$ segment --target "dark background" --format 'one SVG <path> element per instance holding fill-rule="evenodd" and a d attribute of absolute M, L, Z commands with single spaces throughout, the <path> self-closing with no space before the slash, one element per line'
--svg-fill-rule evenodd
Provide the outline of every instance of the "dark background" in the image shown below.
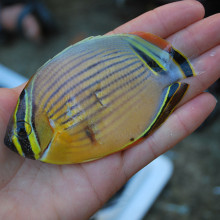
<path fill-rule="evenodd" d="M 199 219 L 215 220 L 220 219 L 220 138 L 220 128 L 219 103 L 218 107 L 209 119 L 202 127 L 171 150 L 166 154 L 174 162 L 174 172 L 172 177 L 165 189 L 144 219 L 158 220 L 161 219 L 177 220 Z M 69 45 L 88 36 L 103 34 L 146 11 L 170 1 L 126 0 L 110 0 L 106 1 L 102 0 L 46 0 L 45 2 L 53 15 L 59 29 L 59 33 L 50 38 L 42 45 L 37 45 L 22 38 L 18 38 L 9 44 L 0 45 L 0 63 L 29 78 L 43 63 Z M 219 1 L 203 1 L 207 9 L 207 14 L 218 12 L 220 8 Z M 217 91 L 220 85 L 216 85 L 212 89 L 219 101 L 219 95 Z"/>

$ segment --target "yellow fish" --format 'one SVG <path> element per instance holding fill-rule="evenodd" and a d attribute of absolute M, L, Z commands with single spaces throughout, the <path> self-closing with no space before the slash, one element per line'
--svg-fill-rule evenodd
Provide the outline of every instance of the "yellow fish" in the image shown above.
<path fill-rule="evenodd" d="M 94 160 L 124 149 L 138 142 L 163 123 L 186 92 L 188 84 L 178 82 L 181 79 L 195 75 L 193 68 L 188 59 L 180 52 L 174 48 L 166 41 L 150 33 L 136 32 L 131 34 L 118 34 L 106 36 L 98 36 L 88 38 L 67 48 L 45 64 L 33 75 L 19 97 L 15 110 L 10 120 L 6 133 L 4 143 L 12 150 L 25 157 L 55 164 L 64 164 L 79 163 Z"/>

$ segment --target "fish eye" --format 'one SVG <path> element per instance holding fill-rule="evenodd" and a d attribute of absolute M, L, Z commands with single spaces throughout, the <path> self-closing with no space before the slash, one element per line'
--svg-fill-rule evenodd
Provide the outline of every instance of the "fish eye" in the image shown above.
<path fill-rule="evenodd" d="M 15 133 L 15 135 L 19 137 L 20 138 L 24 138 L 30 135 L 32 130 L 31 127 L 32 126 L 28 123 L 24 121 L 18 121 L 17 123 L 17 127 Z"/>

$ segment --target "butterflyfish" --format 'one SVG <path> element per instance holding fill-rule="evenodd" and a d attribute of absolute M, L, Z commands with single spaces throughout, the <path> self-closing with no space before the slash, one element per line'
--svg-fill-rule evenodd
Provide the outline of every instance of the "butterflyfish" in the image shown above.
<path fill-rule="evenodd" d="M 55 164 L 66 164 L 79 163 L 94 160 L 125 149 L 134 145 L 145 138 L 163 123 L 173 111 L 187 90 L 188 84 L 179 82 L 182 79 L 196 75 L 192 65 L 185 55 L 176 49 L 168 42 L 153 34 L 141 32 L 137 32 L 129 34 L 118 34 L 90 37 L 70 46 L 44 64 L 31 78 L 21 93 L 8 125 L 4 141 L 5 145 L 20 155 L 32 159 Z"/>

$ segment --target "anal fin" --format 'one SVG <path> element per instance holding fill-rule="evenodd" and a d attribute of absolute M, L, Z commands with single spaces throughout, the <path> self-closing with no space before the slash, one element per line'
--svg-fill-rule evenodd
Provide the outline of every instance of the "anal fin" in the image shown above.
<path fill-rule="evenodd" d="M 143 136 L 144 137 L 145 137 L 150 133 L 161 125 L 168 117 L 174 110 L 176 106 L 181 100 L 186 92 L 189 86 L 187 83 L 183 83 L 177 82 L 173 84 L 166 88 L 166 93 L 164 101 L 160 108 L 158 117 L 157 118 L 148 130 Z"/>

